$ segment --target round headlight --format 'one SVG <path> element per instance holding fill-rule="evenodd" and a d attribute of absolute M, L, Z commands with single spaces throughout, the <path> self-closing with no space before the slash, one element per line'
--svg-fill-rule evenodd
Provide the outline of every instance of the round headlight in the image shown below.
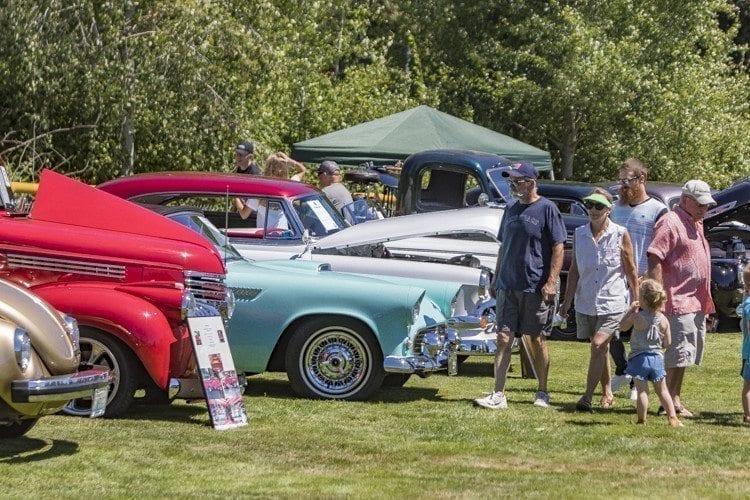
<path fill-rule="evenodd" d="M 68 334 L 70 339 L 73 346 L 74 351 L 79 351 L 80 345 L 80 331 L 78 325 L 77 320 L 71 316 L 65 315 L 63 319 L 65 329 Z"/>
<path fill-rule="evenodd" d="M 233 315 L 235 309 L 236 303 L 235 297 L 232 289 L 227 288 L 226 295 L 225 300 L 226 298 L 227 310 L 227 319 L 231 319 Z"/>
<path fill-rule="evenodd" d="M 31 342 L 27 333 L 24 329 L 16 327 L 14 334 L 14 349 L 16 361 L 21 371 L 25 371 L 29 365 L 31 358 Z"/>
<path fill-rule="evenodd" d="M 183 320 L 189 317 L 195 316 L 197 307 L 196 300 L 192 292 L 188 291 L 185 291 L 182 298 L 181 307 L 181 317 Z"/>

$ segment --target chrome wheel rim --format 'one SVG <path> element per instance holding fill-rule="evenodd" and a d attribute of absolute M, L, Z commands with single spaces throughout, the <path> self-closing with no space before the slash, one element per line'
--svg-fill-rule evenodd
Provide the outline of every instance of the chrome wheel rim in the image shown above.
<path fill-rule="evenodd" d="M 366 379 L 371 370 L 372 355 L 368 346 L 354 330 L 337 327 L 320 330 L 312 335 L 304 345 L 300 361 L 301 369 L 313 390 L 321 395 L 329 397 L 346 397 L 358 388 Z"/>
<path fill-rule="evenodd" d="M 80 342 L 81 356 L 80 369 L 87 369 L 95 365 L 105 366 L 110 369 L 112 378 L 108 393 L 107 404 L 109 404 L 118 390 L 120 384 L 121 368 L 115 356 L 107 346 L 95 339 L 81 337 Z M 74 399 L 68 402 L 63 410 L 66 414 L 78 416 L 88 416 L 91 412 L 91 397 Z"/>

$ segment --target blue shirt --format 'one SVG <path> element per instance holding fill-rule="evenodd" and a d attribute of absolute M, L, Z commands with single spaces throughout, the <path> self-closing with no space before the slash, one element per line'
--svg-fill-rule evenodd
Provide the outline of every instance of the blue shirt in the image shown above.
<path fill-rule="evenodd" d="M 750 360 L 750 295 L 746 295 L 742 304 L 738 308 L 738 313 L 740 313 L 740 323 L 743 336 L 742 351 L 742 359 Z"/>
<path fill-rule="evenodd" d="M 549 276 L 551 264 L 552 249 L 555 245 L 566 242 L 567 235 L 562 216 L 555 204 L 544 197 L 540 198 L 529 205 L 516 202 L 507 206 L 501 222 L 498 238 L 502 245 L 499 272 L 496 282 L 498 290 L 503 290 L 540 293 Z"/>

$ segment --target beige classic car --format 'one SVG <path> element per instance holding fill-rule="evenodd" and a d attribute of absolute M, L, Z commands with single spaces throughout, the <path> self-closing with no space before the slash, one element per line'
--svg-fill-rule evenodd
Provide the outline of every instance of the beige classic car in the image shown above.
<path fill-rule="evenodd" d="M 92 412 L 93 416 L 103 413 L 111 377 L 108 369 L 96 366 L 79 372 L 80 355 L 78 326 L 74 319 L 63 315 L 27 289 L 0 279 L 0 377 L 0 438 L 10 438 L 22 436 L 33 427 L 39 418 L 62 410 L 72 398 L 91 398 L 93 408 L 101 407 L 99 412 Z"/>

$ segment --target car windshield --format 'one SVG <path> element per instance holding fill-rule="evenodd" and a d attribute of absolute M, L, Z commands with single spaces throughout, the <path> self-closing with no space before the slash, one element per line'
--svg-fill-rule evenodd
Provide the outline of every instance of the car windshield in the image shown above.
<path fill-rule="evenodd" d="M 292 205 L 298 216 L 304 229 L 308 230 L 310 236 L 318 238 L 332 234 L 348 226 L 342 216 L 328 200 L 327 198 L 319 195 L 311 195 L 292 200 Z"/>
<path fill-rule="evenodd" d="M 227 240 L 226 236 L 221 233 L 213 224 L 204 217 L 195 213 L 177 213 L 167 216 L 171 219 L 185 226 L 202 235 L 212 242 L 220 253 L 225 261 L 244 260 L 238 251 Z"/>
<path fill-rule="evenodd" d="M 508 179 L 501 174 L 508 171 L 510 167 L 498 167 L 489 169 L 486 172 L 487 176 L 497 192 L 501 195 L 505 202 L 507 203 L 513 200 L 510 190 Z M 502 201 L 501 199 L 496 201 Z"/>

